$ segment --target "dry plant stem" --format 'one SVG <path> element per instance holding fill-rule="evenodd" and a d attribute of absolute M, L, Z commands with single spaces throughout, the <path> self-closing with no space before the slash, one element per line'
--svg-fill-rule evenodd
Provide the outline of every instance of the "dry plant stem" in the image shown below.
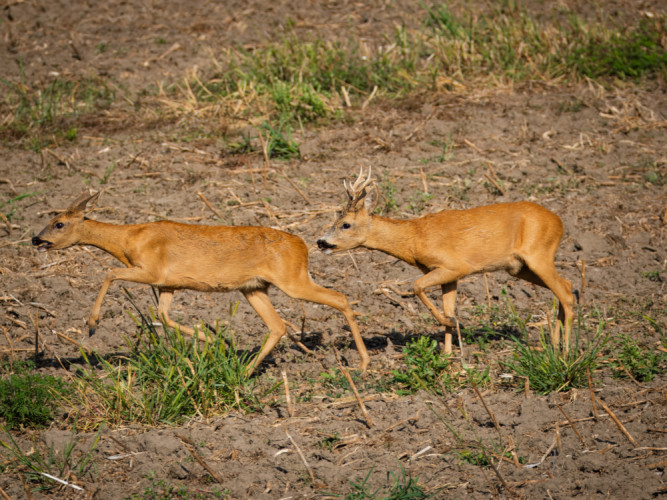
<path fill-rule="evenodd" d="M 457 335 L 459 344 L 460 352 L 460 356 L 461 364 L 464 369 L 468 366 L 467 365 L 465 358 L 464 345 L 462 339 L 460 328 L 460 324 L 457 318 L 455 317 Z"/>
<path fill-rule="evenodd" d="M 112 440 L 119 446 L 123 449 L 123 451 L 127 453 L 131 451 L 129 447 L 113 436 L 111 435 L 107 436 Z"/>
<path fill-rule="evenodd" d="M 362 412 L 366 421 L 368 428 L 371 428 L 373 424 L 371 419 L 367 411 L 362 399 L 359 394 L 355 384 L 352 378 L 346 368 L 342 364 L 340 357 L 336 348 L 334 346 L 334 351 L 340 371 L 341 371 L 347 380 L 351 387 Z"/>
<path fill-rule="evenodd" d="M 285 171 L 281 169 L 280 171 L 282 175 L 295 190 L 299 195 L 303 198 L 307 205 L 311 205 L 312 203 L 311 201 L 305 193 L 300 189 L 296 183 L 289 178 L 284 172 Z"/>
<path fill-rule="evenodd" d="M 282 370 L 282 375 L 284 382 L 286 402 L 287 407 L 289 416 L 292 417 L 294 416 L 294 412 L 291 399 L 287 374 L 286 370 Z"/>
<path fill-rule="evenodd" d="M 1 488 L 0 489 L 0 494 L 4 500 L 12 500 L 6 492 Z"/>
<path fill-rule="evenodd" d="M 424 193 L 428 194 L 428 187 L 426 177 L 424 171 L 422 167 L 420 167 L 420 172 L 423 189 Z"/>
<path fill-rule="evenodd" d="M 361 272 L 352 253 L 348 249 L 348 252 L 347 252 L 355 268 L 358 273 L 362 273 Z"/>
<path fill-rule="evenodd" d="M 220 220 L 223 220 L 223 218 L 219 211 L 210 203 L 204 195 L 204 194 L 199 191 L 197 191 L 197 195 L 201 198 L 204 203 Z"/>
<path fill-rule="evenodd" d="M 499 470 L 499 464 L 503 461 L 499 460 L 497 464 L 493 465 L 491 460 L 487 454 L 484 450 L 482 450 L 483 456 L 484 454 L 485 459 L 488 463 L 492 464 L 491 467 L 494 472 L 501 483 L 507 494 L 514 498 L 516 496 L 514 491 L 510 487 L 502 475 Z"/>
<path fill-rule="evenodd" d="M 550 446 L 541 458 L 539 462 L 541 464 L 543 463 L 555 447 L 557 446 L 558 442 L 557 438 L 554 438 L 554 440 Z"/>
<path fill-rule="evenodd" d="M 13 371 L 14 349 L 13 344 L 8 333 L 8 331 L 6 327 L 2 326 L 4 334 L 9 346 L 10 358 L 10 371 Z"/>
<path fill-rule="evenodd" d="M 488 174 L 485 174 L 485 176 L 494 186 L 501 194 L 503 196 L 505 195 L 505 191 L 500 185 L 493 177 Z"/>
<path fill-rule="evenodd" d="M 268 169 L 270 165 L 270 161 L 268 155 L 268 147 L 267 143 L 262 134 L 258 129 L 258 136 L 261 142 L 264 160 L 262 167 L 262 174 L 264 182 L 266 183 L 268 175 Z M 267 134 L 268 137 L 268 131 Z"/>
<path fill-rule="evenodd" d="M 478 398 L 479 398 L 490 417 L 499 435 L 501 434 L 501 431 L 499 425 L 494 413 L 492 411 L 487 405 L 485 401 L 475 383 L 471 380 L 471 384 Z"/>
<path fill-rule="evenodd" d="M 35 319 L 34 323 L 35 331 L 35 353 L 34 351 L 35 362 L 37 362 L 37 358 L 39 349 L 38 340 L 39 342 L 39 318 L 38 313 L 35 313 Z"/>
<path fill-rule="evenodd" d="M 573 430 L 583 445 L 586 446 L 586 442 L 582 435 L 580 433 L 568 414 L 565 411 L 559 404 L 556 404 L 556 405 L 563 415 L 564 415 L 568 422 L 570 426 Z"/>
<path fill-rule="evenodd" d="M 19 476 L 23 485 L 26 495 L 28 500 L 34 500 L 34 497 L 33 497 L 30 489 L 26 483 L 24 478 L 22 474 L 19 475 Z"/>
<path fill-rule="evenodd" d="M 593 416 L 594 414 L 594 418 L 597 422 L 599 419 L 599 415 L 598 415 L 595 401 L 595 397 L 593 389 L 592 378 L 591 376 L 589 367 L 586 368 L 590 394 Z"/>
<path fill-rule="evenodd" d="M 615 361 L 618 362 L 624 372 L 629 378 L 633 383 L 642 388 L 644 387 L 632 376 L 632 375 L 624 365 L 618 356 L 617 355 Z M 614 354 L 616 354 L 614 350 Z"/>
<path fill-rule="evenodd" d="M 509 449 L 512 455 L 512 460 L 514 464 L 517 468 L 521 468 L 521 465 L 518 459 L 516 448 L 513 438 L 514 437 L 510 434 L 508 437 L 508 443 L 510 448 Z"/>
<path fill-rule="evenodd" d="M 581 258 L 581 290 L 579 300 L 579 301 L 582 306 L 584 302 L 584 294 L 586 286 L 586 277 L 585 260 Z"/>
<path fill-rule="evenodd" d="M 554 348 L 558 348 L 559 343 L 560 339 L 557 336 L 556 332 L 554 332 L 554 329 L 552 324 L 552 320 L 550 312 L 547 309 L 545 312 L 547 319 L 547 323 L 550 334 L 550 338 L 552 343 L 552 346 L 554 346 Z"/>
<path fill-rule="evenodd" d="M 90 354 L 92 353 L 92 350 L 88 347 L 85 346 L 76 340 L 71 338 L 63 333 L 56 331 L 55 330 L 56 335 L 64 340 L 73 344 L 79 348 Z"/>
<path fill-rule="evenodd" d="M 314 474 L 307 461 L 303 453 L 300 448 L 292 437 L 286 429 L 285 433 L 297 451 L 298 454 L 305 466 L 307 470 L 312 481 L 315 482 L 315 478 Z"/>
<path fill-rule="evenodd" d="M 644 465 L 639 467 L 642 468 L 663 468 L 667 466 L 667 460 L 662 460 L 662 461 Z"/>
<path fill-rule="evenodd" d="M 635 448 L 638 447 L 638 443 L 627 430 L 620 421 L 606 404 L 601 398 L 599 401 L 604 410 L 607 412 L 619 429 L 622 432 Z"/>
<path fill-rule="evenodd" d="M 487 311 L 490 312 L 491 306 L 491 299 L 489 286 L 487 273 L 483 273 L 483 275 L 485 286 L 487 298 Z"/>
<path fill-rule="evenodd" d="M 291 332 L 287 331 L 287 335 L 289 339 L 305 352 L 311 355 L 316 356 L 315 352 L 311 350 L 307 347 L 300 341 L 293 336 Z M 303 328 L 300 330 L 295 327 L 292 323 L 287 320 L 284 320 L 287 326 L 289 326 L 295 332 L 300 332 L 303 337 Z"/>
<path fill-rule="evenodd" d="M 401 421 L 391 425 L 384 430 L 385 433 L 388 432 L 393 429 L 402 425 L 407 424 L 413 421 L 415 422 L 419 420 L 419 414 L 418 412 L 415 416 Z"/>
<path fill-rule="evenodd" d="M 224 483 L 217 475 L 208 465 L 196 452 L 193 447 L 194 445 L 191 440 L 182 435 L 176 434 L 176 435 L 184 444 L 186 448 L 197 462 L 208 472 L 217 483 L 222 484 Z"/>

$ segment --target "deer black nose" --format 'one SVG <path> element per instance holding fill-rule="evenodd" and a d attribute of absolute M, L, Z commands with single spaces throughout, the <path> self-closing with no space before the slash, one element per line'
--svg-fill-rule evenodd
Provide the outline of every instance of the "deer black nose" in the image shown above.
<path fill-rule="evenodd" d="M 39 246 L 42 242 L 41 238 L 37 237 L 39 236 L 34 236 L 32 239 L 32 245 L 37 246 Z"/>
<path fill-rule="evenodd" d="M 330 249 L 335 248 L 336 245 L 331 244 L 326 241 L 322 239 L 318 239 L 317 242 L 318 248 L 322 249 L 322 250 L 326 249 Z"/>

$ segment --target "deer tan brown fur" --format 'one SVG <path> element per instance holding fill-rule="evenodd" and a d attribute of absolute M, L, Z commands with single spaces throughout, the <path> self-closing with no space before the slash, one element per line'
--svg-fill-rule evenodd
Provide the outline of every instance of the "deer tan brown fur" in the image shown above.
<path fill-rule="evenodd" d="M 40 251 L 65 249 L 74 245 L 89 245 L 97 247 L 111 254 L 128 267 L 112 269 L 107 273 L 91 312 L 88 322 L 90 336 L 94 333 L 98 323 L 103 300 L 112 281 L 121 280 L 152 285 L 159 289 L 158 316 L 169 326 L 191 335 L 196 333 L 193 329 L 179 325 L 169 318 L 168 312 L 175 290 L 188 289 L 209 292 L 240 290 L 270 330 L 267 341 L 249 369 L 250 374 L 271 351 L 286 331 L 286 326 L 270 302 L 267 292 L 270 285 L 274 285 L 291 297 L 326 305 L 339 310 L 348 322 L 361 359 L 359 368 L 364 371 L 369 363 L 369 357 L 347 299 L 343 294 L 320 286 L 313 282 L 308 271 L 308 253 L 306 245 L 299 237 L 274 229 L 262 227 L 239 227 L 192 225 L 163 221 L 132 225 L 116 225 L 87 219 L 85 215 L 96 203 L 99 193 L 91 195 L 85 194 L 80 197 L 65 211 L 51 220 L 44 230 L 32 239 L 32 244 Z M 204 341 L 205 335 L 200 332 L 199 337 Z"/>
<path fill-rule="evenodd" d="M 372 215 L 378 200 L 377 186 L 373 185 L 370 170 L 365 180 L 362 171 L 354 184 L 344 183 L 348 197 L 347 205 L 328 232 L 317 243 L 320 249 L 326 253 L 338 252 L 359 247 L 380 250 L 419 268 L 425 274 L 414 282 L 414 292 L 439 322 L 446 327 L 444 352 L 451 353 L 451 333 L 456 326 L 455 307 L 458 280 L 471 274 L 503 270 L 514 276 L 550 289 L 559 300 L 559 323 L 555 329 L 553 341 L 557 346 L 560 342 L 560 322 L 564 325 L 564 350 L 568 347 L 574 304 L 571 283 L 559 275 L 554 264 L 554 257 L 563 234 L 563 224 L 558 216 L 540 205 L 529 202 L 504 203 L 463 210 L 447 210 L 409 220 L 398 220 Z M 442 291 L 443 310 L 438 309 L 426 295 L 424 290 L 439 285 Z"/>

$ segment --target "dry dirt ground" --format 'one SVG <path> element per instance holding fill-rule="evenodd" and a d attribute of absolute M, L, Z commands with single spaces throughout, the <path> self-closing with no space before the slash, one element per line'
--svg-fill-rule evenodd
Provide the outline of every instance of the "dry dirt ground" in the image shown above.
<path fill-rule="evenodd" d="M 38 322 L 46 359 L 79 357 L 78 349 L 55 334 L 62 332 L 103 353 L 123 349 L 122 335 L 135 335 L 128 301 L 117 284 L 111 287 L 96 336 L 89 339 L 84 324 L 105 272 L 118 264 L 95 248 L 37 254 L 29 242 L 54 214 L 86 189 L 104 191 L 92 218 L 122 224 L 166 218 L 193 223 L 276 226 L 301 236 L 310 247 L 310 268 L 316 282 L 344 292 L 353 303 L 372 359 L 368 377 L 382 379 L 401 366 L 401 347 L 418 333 L 443 338 L 422 304 L 407 293 L 419 271 L 386 255 L 365 250 L 333 256 L 320 254 L 313 243 L 325 232 L 343 198 L 342 180 L 369 166 L 380 182 L 395 189 L 396 217 L 517 200 L 534 200 L 562 216 L 566 232 L 557 256 L 557 268 L 580 292 L 582 316 L 588 332 L 596 330 L 598 311 L 611 335 L 630 334 L 643 346 L 656 348 L 667 321 L 666 226 L 667 103 L 664 82 L 650 81 L 640 86 L 558 85 L 539 82 L 454 93 L 426 93 L 400 101 L 377 99 L 365 109 L 347 110 L 348 118 L 293 133 L 301 148 L 301 159 L 264 165 L 261 156 L 230 156 L 223 140 L 196 137 L 197 119 L 183 123 L 140 120 L 112 107 L 106 116 L 81 122 L 76 142 L 59 141 L 41 155 L 23 147 L 3 145 L 0 160 L 0 201 L 28 192 L 40 193 L 18 203 L 15 218 L 0 230 L 0 323 L 8 333 L 0 339 L 0 349 L 28 357 L 34 348 L 34 324 Z M 526 396 L 503 384 L 496 361 L 490 366 L 494 383 L 482 396 L 499 423 L 498 431 L 472 389 L 438 398 L 426 393 L 405 397 L 370 391 L 364 396 L 372 425 L 368 425 L 353 398 L 332 399 L 316 384 L 301 384 L 291 419 L 283 403 L 266 408 L 264 413 L 191 421 L 180 428 L 143 428 L 136 426 L 104 430 L 94 458 L 98 474 L 82 482 L 83 494 L 64 487 L 48 493 L 48 497 L 117 499 L 140 495 L 158 479 L 208 498 L 226 488 L 231 498 L 315 498 L 348 493 L 368 475 L 369 492 L 406 473 L 437 498 L 515 496 L 530 498 L 653 498 L 665 495 L 666 404 L 665 375 L 643 385 L 611 377 L 609 368 L 594 374 L 596 395 L 608 405 L 636 441 L 635 447 L 603 411 L 594 421 L 588 388 L 547 396 Z M 279 38 L 289 18 L 300 36 L 356 37 L 368 43 L 384 43 L 398 22 L 414 26 L 424 17 L 418 2 L 222 2 L 69 2 L 4 1 L 0 62 L 4 80 L 19 81 L 21 60 L 25 80 L 36 86 L 58 75 L 103 75 L 136 100 L 152 85 L 179 81 L 195 65 L 204 73 L 221 50 L 237 42 L 249 47 Z M 314 380 L 337 365 L 331 347 L 336 345 L 352 368 L 359 360 L 341 314 L 306 303 L 305 341 L 318 355 L 309 357 L 284 338 L 258 376 L 281 381 L 281 369 L 293 380 Z M 539 322 L 552 304 L 552 294 L 499 274 L 488 276 L 489 296 L 481 275 L 462 280 L 457 311 L 466 326 L 484 321 L 475 313 L 488 303 L 504 307 L 499 295 L 503 286 L 521 314 Z M 266 330 L 240 294 L 177 293 L 171 313 L 185 322 L 228 320 L 229 305 L 241 301 L 231 325 L 244 349 L 257 349 Z M 520 456 L 539 467 L 525 468 L 505 461 L 497 472 L 469 464 L 454 452 L 465 442 L 473 449 L 511 440 Z M 16 436 L 28 449 L 31 439 L 61 448 L 71 433 L 55 424 L 50 430 Z M 296 325 L 302 321 L 299 303 L 274 290 L 271 297 L 282 315 Z M 620 0 L 599 3 L 602 10 L 620 21 L 638 16 L 640 8 Z M 14 499 L 26 497 L 16 475 L 0 477 L 0 487 Z M 126 284 L 143 308 L 153 304 L 149 287 Z M 178 436 L 189 438 L 221 484 L 195 460 Z M 585 3 L 563 1 L 558 9 L 577 9 L 583 17 L 600 14 Z M 494 361 L 511 354 L 497 341 L 490 344 Z M 199 191 L 222 213 L 222 221 L 202 202 Z M 331 435 L 341 438 L 329 448 L 317 445 Z M 124 460 L 107 461 L 109 455 L 137 452 Z M 542 2 L 534 2 L 535 13 L 550 15 Z M 468 343 L 465 353 L 472 359 L 478 346 Z M 642 2 L 642 9 L 660 9 L 657 2 Z M 60 373 L 51 363 L 45 363 L 44 373 Z M 297 451 L 297 445 L 311 469 L 312 479 Z M 577 425 L 570 427 L 558 404 Z M 84 449 L 94 434 L 82 434 Z M 443 159 L 443 142 L 452 145 Z"/>

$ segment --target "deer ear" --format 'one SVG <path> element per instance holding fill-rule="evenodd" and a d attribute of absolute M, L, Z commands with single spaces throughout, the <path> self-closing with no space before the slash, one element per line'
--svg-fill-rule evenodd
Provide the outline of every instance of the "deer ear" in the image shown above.
<path fill-rule="evenodd" d="M 377 205 L 378 201 L 378 193 L 377 186 L 374 185 L 367 189 L 367 193 L 364 199 L 364 207 L 369 214 L 373 213 Z"/>
<path fill-rule="evenodd" d="M 85 192 L 77 198 L 67 210 L 68 212 L 75 213 L 84 212 L 86 213 L 92 211 L 96 204 L 100 194 L 100 192 L 97 192 L 91 195 L 89 193 Z"/>

